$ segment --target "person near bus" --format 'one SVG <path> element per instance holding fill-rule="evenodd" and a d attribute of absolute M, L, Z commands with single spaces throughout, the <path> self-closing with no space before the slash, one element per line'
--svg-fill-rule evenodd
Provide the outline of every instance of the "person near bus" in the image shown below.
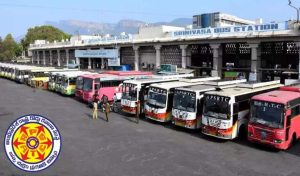
<path fill-rule="evenodd" d="M 140 101 L 138 101 L 140 100 L 136 101 L 136 117 L 137 123 L 139 123 L 140 109 Z"/>
<path fill-rule="evenodd" d="M 98 106 L 99 98 L 98 91 L 95 91 L 95 94 L 93 96 L 93 119 L 97 119 L 98 117 Z"/>
<path fill-rule="evenodd" d="M 108 97 L 104 94 L 102 97 L 102 104 L 104 112 L 106 117 L 106 121 L 108 122 L 108 115 L 110 111 L 110 105 L 108 101 Z"/>

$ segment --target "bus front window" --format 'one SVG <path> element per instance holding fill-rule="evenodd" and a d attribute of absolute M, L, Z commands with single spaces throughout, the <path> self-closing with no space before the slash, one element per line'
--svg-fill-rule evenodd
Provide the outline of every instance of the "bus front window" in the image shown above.
<path fill-rule="evenodd" d="M 69 78 L 69 85 L 76 85 L 76 78 Z"/>
<path fill-rule="evenodd" d="M 76 80 L 76 88 L 78 89 L 82 89 L 83 87 L 83 78 L 82 77 L 78 77 Z"/>
<path fill-rule="evenodd" d="M 124 83 L 123 88 L 122 98 L 125 99 L 132 101 L 136 101 L 137 99 L 137 91 L 135 87 L 135 85 L 131 84 L 125 84 Z"/>
<path fill-rule="evenodd" d="M 224 97 L 220 98 L 206 98 L 205 101 L 204 105 L 203 114 L 209 116 L 217 118 L 227 119 L 228 118 L 230 113 L 229 98 L 225 98 Z"/>
<path fill-rule="evenodd" d="M 195 112 L 196 98 L 196 94 L 191 92 L 183 91 L 175 91 L 174 95 L 173 108 L 180 110 L 182 110 L 190 112 Z"/>
<path fill-rule="evenodd" d="M 250 121 L 271 127 L 276 128 L 283 128 L 284 120 L 283 115 L 284 105 L 275 103 L 258 101 L 253 101 L 253 103 L 251 105 L 251 116 Z"/>
<path fill-rule="evenodd" d="M 167 93 L 167 91 L 162 89 L 156 88 L 150 88 L 149 93 L 148 100 L 148 104 L 162 108 L 166 107 Z"/>
<path fill-rule="evenodd" d="M 93 79 L 85 78 L 83 82 L 83 90 L 86 91 L 92 91 L 93 87 Z"/>

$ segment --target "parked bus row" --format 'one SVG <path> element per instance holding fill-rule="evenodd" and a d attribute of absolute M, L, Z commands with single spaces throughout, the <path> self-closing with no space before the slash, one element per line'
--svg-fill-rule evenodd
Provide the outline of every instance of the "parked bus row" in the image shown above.
<path fill-rule="evenodd" d="M 286 86 L 281 85 L 279 81 L 261 82 L 248 82 L 244 79 L 240 80 L 222 80 L 218 77 L 193 78 L 193 74 L 154 75 L 150 72 L 132 71 L 87 72 L 74 69 L 68 69 L 48 67 L 41 67 L 11 64 L 4 64 L 0 63 L 0 76 L 9 79 L 35 87 L 60 93 L 64 95 L 73 96 L 79 100 L 91 104 L 93 95 L 97 92 L 101 98 L 105 94 L 111 102 L 120 100 L 122 111 L 126 114 L 135 114 L 139 112 L 144 115 L 146 119 L 152 120 L 161 123 L 171 123 L 176 126 L 193 130 L 199 130 L 206 135 L 227 140 L 232 140 L 238 137 L 247 137 L 250 142 L 271 146 L 280 149 L 288 149 L 294 142 L 300 138 L 300 85 Z M 139 103 L 141 109 L 137 110 L 137 103 Z"/>

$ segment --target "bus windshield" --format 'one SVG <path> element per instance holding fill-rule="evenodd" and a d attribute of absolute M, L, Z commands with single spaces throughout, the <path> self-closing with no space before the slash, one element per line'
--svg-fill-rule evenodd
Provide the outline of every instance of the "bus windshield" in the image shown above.
<path fill-rule="evenodd" d="M 68 78 L 62 78 L 62 83 L 64 87 L 67 87 L 68 85 Z"/>
<path fill-rule="evenodd" d="M 93 79 L 85 78 L 83 82 L 83 90 L 86 91 L 91 91 L 93 87 Z"/>
<path fill-rule="evenodd" d="M 70 78 L 68 79 L 69 81 L 69 85 L 76 85 L 76 78 Z"/>
<path fill-rule="evenodd" d="M 83 78 L 82 77 L 78 77 L 76 80 L 76 88 L 78 89 L 82 89 L 83 87 Z"/>
<path fill-rule="evenodd" d="M 167 94 L 167 90 L 162 89 L 158 88 L 155 88 L 151 87 L 149 91 L 148 100 L 148 102 L 150 105 L 157 106 L 161 108 L 167 107 L 166 106 Z"/>
<path fill-rule="evenodd" d="M 221 118 L 225 119 L 229 116 L 230 112 L 230 108 L 229 103 L 230 98 L 228 97 L 224 97 L 213 95 L 209 95 L 205 97 L 205 99 L 203 113 L 205 115 L 217 118 Z"/>
<path fill-rule="evenodd" d="M 137 99 L 137 89 L 135 87 L 137 86 L 133 84 L 128 84 L 124 83 L 123 88 L 122 98 L 125 99 L 133 101 L 136 101 Z"/>
<path fill-rule="evenodd" d="M 195 112 L 196 98 L 196 94 L 192 92 L 176 90 L 174 94 L 173 107 L 174 108 L 180 110 L 188 111 L 189 112 Z"/>
<path fill-rule="evenodd" d="M 283 128 L 284 120 L 283 115 L 284 105 L 282 104 L 267 102 L 257 101 L 253 101 L 251 107 L 251 116 L 250 120 L 251 122 L 260 123 L 260 124 L 275 128 Z"/>

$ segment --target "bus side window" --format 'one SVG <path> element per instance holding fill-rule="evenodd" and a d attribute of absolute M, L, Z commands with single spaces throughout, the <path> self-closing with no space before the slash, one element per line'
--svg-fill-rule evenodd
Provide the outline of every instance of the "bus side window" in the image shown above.
<path fill-rule="evenodd" d="M 300 106 L 295 106 L 297 107 L 293 107 L 291 110 L 291 114 L 290 119 L 294 118 L 295 116 L 299 115 L 300 112 L 299 109 Z"/>
<path fill-rule="evenodd" d="M 248 109 L 250 108 L 250 104 L 249 104 L 248 100 L 244 100 L 246 101 L 242 101 L 238 103 L 239 105 L 239 111 L 249 110 Z"/>
<path fill-rule="evenodd" d="M 203 108 L 203 104 L 204 102 L 203 97 L 200 101 L 198 98 L 197 103 L 197 110 L 196 114 L 198 115 L 202 114 Z"/>
<path fill-rule="evenodd" d="M 173 101 L 173 95 L 171 92 L 168 97 L 168 99 L 167 110 L 171 110 L 172 109 Z"/>
<path fill-rule="evenodd" d="M 234 103 L 233 106 L 233 114 L 237 114 L 239 111 L 239 107 L 238 103 Z"/>

